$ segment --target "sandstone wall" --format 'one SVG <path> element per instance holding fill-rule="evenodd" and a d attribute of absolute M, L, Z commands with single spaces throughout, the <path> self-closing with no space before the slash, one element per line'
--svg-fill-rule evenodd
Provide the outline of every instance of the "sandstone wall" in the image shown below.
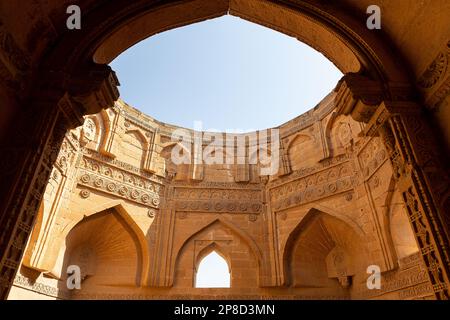
<path fill-rule="evenodd" d="M 180 128 L 159 122 L 120 101 L 111 109 L 86 117 L 84 125 L 67 133 L 45 193 L 40 212 L 21 267 L 10 295 L 11 299 L 28 297 L 70 299 L 93 298 L 142 299 L 169 298 L 275 298 L 300 299 L 398 298 L 403 299 L 429 297 L 432 293 L 427 276 L 417 254 L 418 250 L 402 203 L 397 192 L 387 154 L 379 138 L 361 137 L 363 125 L 346 116 L 336 116 L 334 109 L 334 93 L 330 93 L 317 107 L 277 128 L 280 136 L 279 167 L 275 175 L 260 175 L 265 165 L 258 156 L 252 153 L 256 135 L 249 132 L 244 163 L 236 164 L 238 155 L 223 145 L 223 156 L 234 160 L 233 164 L 207 164 L 201 163 L 175 164 L 171 156 L 175 147 L 192 156 L 194 149 L 173 138 L 173 133 Z M 194 288 L 195 273 L 202 258 L 214 249 L 226 259 L 231 271 L 231 289 L 210 289 Z M 79 265 L 82 271 L 82 290 L 69 291 L 66 286 L 67 265 Z M 383 273 L 381 290 L 367 290 L 367 268 L 371 265 L 378 265 Z M 267 145 L 268 155 L 276 152 L 272 142 Z M 196 134 L 190 130 L 185 130 L 194 142 Z M 218 156 L 218 150 L 205 156 Z M 204 150 L 209 142 L 204 140 Z"/>

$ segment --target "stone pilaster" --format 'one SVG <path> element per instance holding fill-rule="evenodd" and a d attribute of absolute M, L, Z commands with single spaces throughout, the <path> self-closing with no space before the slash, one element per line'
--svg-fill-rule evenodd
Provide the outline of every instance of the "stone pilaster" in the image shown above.
<path fill-rule="evenodd" d="M 8 203 L 2 212 L 0 217 L 2 228 L 0 239 L 0 294 L 2 299 L 6 299 L 23 255 L 29 237 L 31 233 L 41 200 L 51 172 L 53 164 L 56 160 L 68 123 L 61 111 L 40 108 L 41 112 L 30 132 L 30 144 L 23 147 L 22 152 L 26 153 L 23 162 L 17 164 L 17 173 L 13 179 L 14 183 L 8 195 Z"/>
<path fill-rule="evenodd" d="M 0 222 L 2 229 L 0 236 L 0 298 L 6 299 L 24 253 L 27 242 L 33 228 L 42 198 L 54 163 L 58 155 L 65 133 L 70 129 L 83 124 L 83 114 L 99 112 L 103 108 L 112 107 L 118 96 L 117 86 L 118 82 L 110 66 L 94 65 L 76 75 L 69 76 L 63 72 L 49 72 L 44 86 L 35 91 L 39 93 L 31 98 L 30 104 L 24 107 L 20 114 L 16 119 L 17 126 L 15 132 L 11 132 L 11 139 L 1 152 L 9 157 L 13 170 L 3 172 L 1 187 L 3 198 L 0 214 Z M 15 153 L 21 156 L 14 157 Z"/>
<path fill-rule="evenodd" d="M 390 102 L 384 101 L 366 127 L 366 132 L 371 135 L 379 133 L 383 138 L 394 172 L 394 176 L 397 181 L 422 258 L 426 268 L 437 299 L 450 299 L 450 248 L 449 244 L 450 218 L 450 182 L 448 169 L 442 161 L 445 157 L 433 134 L 419 105 L 409 102 Z"/>
<path fill-rule="evenodd" d="M 450 299 L 450 253 L 449 249 L 450 237 L 450 183 L 448 166 L 445 162 L 445 154 L 430 127 L 423 108 L 412 100 L 411 90 L 407 85 L 399 84 L 392 84 L 386 89 L 380 84 L 361 75 L 349 74 L 342 79 L 337 90 L 337 96 L 336 100 L 338 113 L 352 116 L 355 120 L 367 123 L 364 130 L 366 135 L 370 136 L 381 135 L 388 153 L 394 172 L 394 176 L 402 196 L 417 243 L 431 283 L 437 299 Z"/>

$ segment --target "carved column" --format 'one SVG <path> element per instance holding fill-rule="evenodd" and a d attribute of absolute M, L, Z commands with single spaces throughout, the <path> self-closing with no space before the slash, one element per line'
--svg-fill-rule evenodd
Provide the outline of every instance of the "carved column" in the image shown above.
<path fill-rule="evenodd" d="M 62 72 L 55 72 L 49 71 L 42 84 L 37 90 L 39 94 L 31 98 L 15 119 L 16 125 L 14 132 L 10 133 L 11 139 L 1 146 L 1 152 L 5 157 L 3 165 L 11 170 L 3 170 L 0 185 L 2 199 L 0 214 L 0 223 L 2 227 L 0 235 L 0 299 L 6 299 L 21 261 L 29 237 L 33 228 L 45 188 L 65 134 L 70 129 L 82 124 L 84 114 L 98 112 L 103 108 L 110 107 L 118 97 L 117 82 L 114 73 L 108 66 L 94 65 L 86 69 L 80 68 L 80 74 L 69 76 Z"/>
<path fill-rule="evenodd" d="M 28 135 L 29 142 L 15 147 L 23 153 L 17 164 L 17 171 L 13 179 L 15 183 L 9 190 L 7 204 L 1 212 L 0 223 L 2 227 L 0 238 L 0 298 L 6 299 L 20 263 L 38 211 L 52 168 L 57 156 L 65 133 L 69 125 L 67 119 L 59 109 L 52 109 L 49 105 L 70 103 L 66 94 L 56 104 L 53 100 L 36 103 L 36 108 L 33 108 L 35 115 L 29 115 L 29 122 L 26 116 L 21 119 L 19 132 Z"/>
<path fill-rule="evenodd" d="M 370 136 L 381 135 L 389 155 L 398 187 L 403 199 L 422 259 L 427 269 L 428 275 L 437 299 L 450 299 L 450 293 L 450 185 L 448 161 L 442 147 L 439 143 L 429 125 L 429 121 L 424 113 L 424 108 L 414 102 L 413 90 L 406 84 L 390 83 L 388 88 L 361 75 L 353 74 L 347 74 L 343 79 L 338 87 L 336 100 L 336 109 L 338 113 L 350 115 L 356 120 L 367 123 L 365 130 L 365 134 Z"/>
<path fill-rule="evenodd" d="M 445 154 L 441 149 L 419 105 L 409 102 L 391 102 L 385 101 L 381 105 L 368 124 L 365 131 L 370 135 L 380 133 L 383 139 L 392 164 L 395 178 L 402 196 L 417 243 L 437 299 L 450 299 L 450 198 L 450 183 L 448 167 L 445 163 Z"/>

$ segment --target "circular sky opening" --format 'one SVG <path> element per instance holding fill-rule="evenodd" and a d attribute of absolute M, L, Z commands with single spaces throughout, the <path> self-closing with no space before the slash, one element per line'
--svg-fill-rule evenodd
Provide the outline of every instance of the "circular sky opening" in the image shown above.
<path fill-rule="evenodd" d="M 137 44 L 126 51 L 113 61 L 111 65 L 116 72 L 121 83 L 121 99 L 148 115 L 160 121 L 188 128 L 209 131 L 223 131 L 246 132 L 279 126 L 316 106 L 336 85 L 342 74 L 327 58 L 317 51 L 295 39 L 273 30 L 233 16 L 224 16 L 218 18 L 182 27 L 155 35 Z"/>

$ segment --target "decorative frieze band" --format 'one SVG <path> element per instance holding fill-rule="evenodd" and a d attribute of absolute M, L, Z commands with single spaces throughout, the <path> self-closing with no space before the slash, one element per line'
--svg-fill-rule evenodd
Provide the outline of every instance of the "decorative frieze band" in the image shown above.
<path fill-rule="evenodd" d="M 154 185 L 149 183 L 146 188 L 136 188 L 124 183 L 119 183 L 115 180 L 106 178 L 88 172 L 84 170 L 80 170 L 78 181 L 78 184 L 82 186 L 100 191 L 134 202 L 155 208 L 159 208 L 160 201 L 161 199 L 159 194 L 153 191 Z M 82 190 L 80 195 L 84 198 L 89 197 L 89 192 L 86 190 Z"/>
<path fill-rule="evenodd" d="M 199 188 L 195 189 L 187 188 L 176 188 L 174 192 L 174 198 L 178 199 L 189 200 L 236 200 L 249 201 L 253 200 L 260 201 L 261 199 L 261 190 L 235 190 L 213 189 Z"/>
<path fill-rule="evenodd" d="M 135 173 L 136 172 L 123 169 L 109 163 L 104 163 L 88 156 L 84 155 L 78 166 L 81 168 L 88 170 L 96 174 L 107 177 L 122 183 L 128 184 L 140 188 L 144 188 L 156 193 L 163 193 L 164 186 L 160 182 L 155 180 L 148 177 L 144 177 Z"/>
<path fill-rule="evenodd" d="M 388 160 L 388 156 L 387 152 L 379 142 L 373 139 L 371 139 L 358 155 L 358 159 L 360 163 L 362 169 L 362 173 L 365 180 L 367 180 Z"/>
<path fill-rule="evenodd" d="M 290 184 L 293 188 L 288 187 L 285 195 L 282 190 L 272 194 L 272 207 L 277 211 L 283 210 L 300 205 L 301 205 L 327 197 L 342 193 L 347 192 L 353 189 L 354 182 L 351 177 L 346 177 L 332 182 L 326 183 L 312 187 L 305 187 L 304 181 L 297 183 L 294 188 L 294 183 Z"/>
<path fill-rule="evenodd" d="M 408 299 L 432 296 L 434 296 L 432 285 L 428 281 L 427 271 L 421 267 L 417 266 L 410 269 L 388 274 L 382 276 L 381 289 L 379 290 L 369 290 L 364 286 L 354 297 L 358 299 L 367 299 L 382 296 L 391 293 L 395 293 L 398 299 Z"/>
<path fill-rule="evenodd" d="M 82 160 L 89 159 L 96 172 L 100 169 L 104 169 L 104 171 L 109 171 L 103 168 L 109 168 L 109 170 L 117 171 L 121 171 L 125 174 L 133 175 L 135 177 L 144 178 L 158 184 L 162 186 L 164 180 L 160 177 L 154 174 L 152 174 L 139 168 L 122 161 L 104 156 L 94 151 L 84 148 L 82 150 L 83 155 Z M 87 167 L 81 161 L 80 166 L 83 167 Z"/>
<path fill-rule="evenodd" d="M 279 177 L 275 180 L 269 181 L 269 189 L 273 189 L 301 178 L 307 177 L 336 167 L 344 163 L 347 163 L 351 156 L 348 154 L 343 154 L 333 158 L 327 159 L 323 161 L 318 165 L 314 167 L 310 167 L 304 168 L 297 170 L 286 176 Z"/>
<path fill-rule="evenodd" d="M 356 182 L 356 178 L 353 174 L 351 163 L 348 161 L 293 180 L 273 188 L 270 191 L 271 195 L 272 207 L 278 211 L 299 205 L 344 192 L 352 190 Z"/>
<path fill-rule="evenodd" d="M 261 189 L 235 189 L 203 188 L 198 188 L 176 187 L 174 190 L 173 197 L 175 201 L 175 209 L 178 211 L 211 212 L 222 213 L 237 213 L 258 214 L 262 212 L 262 193 Z"/>
<path fill-rule="evenodd" d="M 175 210 L 180 211 L 206 212 L 223 213 L 232 213 L 255 214 L 261 214 L 263 206 L 261 202 L 257 201 L 247 201 L 225 200 L 175 200 Z"/>
<path fill-rule="evenodd" d="M 17 274 L 14 280 L 14 285 L 25 289 L 29 290 L 48 296 L 60 299 L 69 299 L 69 294 L 66 292 L 58 288 L 47 285 L 37 282 L 33 282 L 29 279 L 19 274 Z"/>
<path fill-rule="evenodd" d="M 261 190 L 261 185 L 259 184 L 238 183 L 234 182 L 224 182 L 206 181 L 187 183 L 184 181 L 177 181 L 175 180 L 171 182 L 172 186 L 178 187 L 182 187 L 194 189 L 199 188 L 204 188 L 202 189 L 209 188 L 226 189 L 241 190 L 243 189 L 248 190 Z"/>

